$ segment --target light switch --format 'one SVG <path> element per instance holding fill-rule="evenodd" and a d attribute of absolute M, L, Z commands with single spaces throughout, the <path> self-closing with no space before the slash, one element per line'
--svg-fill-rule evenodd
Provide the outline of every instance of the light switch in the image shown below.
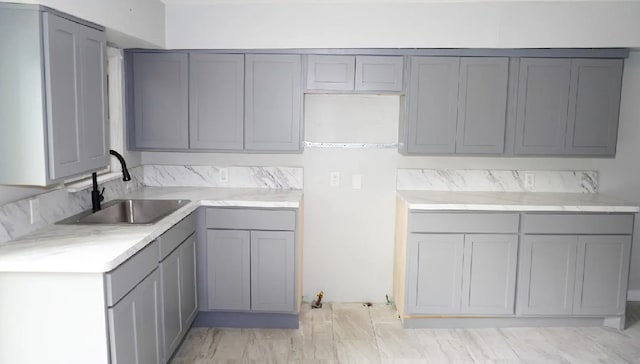
<path fill-rule="evenodd" d="M 338 172 L 331 172 L 330 175 L 330 186 L 332 187 L 336 187 L 340 185 L 340 173 Z"/>
<path fill-rule="evenodd" d="M 362 185 L 362 175 L 358 174 L 354 174 L 353 176 L 352 174 L 352 189 L 361 189 Z"/>

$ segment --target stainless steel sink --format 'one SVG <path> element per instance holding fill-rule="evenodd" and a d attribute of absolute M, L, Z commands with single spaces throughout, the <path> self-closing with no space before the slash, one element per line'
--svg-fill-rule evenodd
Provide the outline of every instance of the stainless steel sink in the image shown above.
<path fill-rule="evenodd" d="M 190 202 L 190 200 L 133 200 L 114 200 L 104 204 L 101 210 L 94 213 L 90 210 L 63 220 L 56 224 L 137 224 L 141 225 L 148 224 L 152 224 Z"/>

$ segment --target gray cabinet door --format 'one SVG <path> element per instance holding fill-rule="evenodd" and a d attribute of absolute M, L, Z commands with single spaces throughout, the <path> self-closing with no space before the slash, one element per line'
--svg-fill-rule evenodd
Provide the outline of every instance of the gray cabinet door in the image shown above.
<path fill-rule="evenodd" d="M 295 292 L 295 248 L 294 231 L 251 231 L 251 310 L 256 311 L 283 312 L 294 312 Z"/>
<path fill-rule="evenodd" d="M 142 149 L 188 149 L 188 55 L 184 53 L 133 53 L 132 65 L 133 125 L 134 147 Z"/>
<path fill-rule="evenodd" d="M 194 234 L 185 241 L 179 249 L 181 262 L 180 271 L 180 277 L 181 289 L 180 294 L 182 326 L 184 335 L 190 326 L 198 312 L 198 306 L 196 282 L 196 238 Z"/>
<path fill-rule="evenodd" d="M 524 235 L 520 258 L 518 289 L 518 302 L 517 313 L 524 314 L 563 315 L 571 314 L 573 309 L 574 285 L 575 281 L 577 236 L 543 235 Z"/>
<path fill-rule="evenodd" d="M 113 307 L 108 309 L 108 313 L 111 359 L 111 363 L 116 364 L 141 363 L 161 363 L 160 348 L 160 337 L 159 333 L 160 323 L 159 301 L 160 293 L 159 270 L 155 270 Z"/>
<path fill-rule="evenodd" d="M 407 314 L 440 314 L 459 313 L 461 308 L 461 294 L 462 280 L 464 235 L 458 234 L 443 235 L 435 234 L 419 234 L 411 233 L 409 237 L 407 251 Z"/>
<path fill-rule="evenodd" d="M 79 115 L 83 125 L 82 141 L 81 145 L 83 146 L 82 155 L 84 170 L 96 170 L 109 164 L 109 133 L 107 120 L 105 55 L 106 43 L 106 36 L 104 32 L 78 25 L 80 91 L 78 95 Z"/>
<path fill-rule="evenodd" d="M 180 342 L 182 330 L 183 332 L 181 313 L 181 277 L 182 263 L 179 250 L 175 250 L 160 263 L 160 268 L 162 299 L 162 342 L 163 362 L 167 362 L 169 358 Z"/>
<path fill-rule="evenodd" d="M 208 308 L 214 310 L 227 310 L 236 311 L 251 310 L 251 296 L 250 271 L 251 267 L 250 256 L 250 232 L 238 230 L 215 230 L 209 229 L 207 233 Z"/>
<path fill-rule="evenodd" d="M 355 81 L 355 90 L 362 91 L 402 91 L 403 87 L 403 75 L 404 57 L 400 56 L 356 56 Z"/>
<path fill-rule="evenodd" d="M 189 117 L 190 149 L 199 149 L 242 150 L 243 146 L 244 116 L 243 112 L 244 104 L 244 54 L 213 54 L 191 53 L 189 57 Z"/>
<path fill-rule="evenodd" d="M 571 90 L 568 115 L 568 122 L 566 140 L 566 154 L 611 156 L 615 155 L 618 127 L 623 60 L 619 59 L 573 59 L 571 67 Z"/>
<path fill-rule="evenodd" d="M 49 170 L 49 175 L 52 180 L 80 173 L 84 171 L 82 151 L 84 142 L 81 118 L 79 114 L 78 95 L 81 87 L 79 73 L 78 25 L 74 22 L 48 13 L 44 13 L 44 59 L 46 83 L 46 112 L 48 136 Z"/>
<path fill-rule="evenodd" d="M 408 99 L 407 152 L 420 154 L 451 153 L 455 152 L 458 93 L 458 77 L 460 61 L 458 57 L 411 57 L 410 66 L 410 81 Z"/>
<path fill-rule="evenodd" d="M 350 91 L 354 89 L 355 71 L 355 56 L 314 55 L 309 55 L 307 58 L 307 68 L 306 89 L 311 90 L 329 90 Z"/>
<path fill-rule="evenodd" d="M 493 235 L 489 234 L 475 235 L 465 235 L 464 257 L 461 312 L 475 314 L 514 314 L 518 238 L 517 235 Z"/>
<path fill-rule="evenodd" d="M 626 300 L 631 242 L 631 236 L 620 236 L 579 236 L 578 241 L 576 276 L 576 284 L 573 313 L 579 315 L 624 314 Z"/>
<path fill-rule="evenodd" d="M 564 150 L 568 111 L 571 68 L 571 59 L 521 58 L 520 65 L 516 118 L 516 137 L 514 148 L 515 154 L 563 154 Z"/>
<path fill-rule="evenodd" d="M 456 153 L 491 153 L 498 154 L 504 152 L 507 96 L 507 86 L 509 69 L 508 58 L 504 57 L 495 58 L 488 57 L 484 58 L 462 58 L 460 62 L 460 82 L 458 100 Z"/>
<path fill-rule="evenodd" d="M 299 55 L 269 55 L 247 54 L 245 60 L 245 149 L 249 151 L 299 151 L 301 146 L 302 94 L 301 71 L 301 59 Z"/>

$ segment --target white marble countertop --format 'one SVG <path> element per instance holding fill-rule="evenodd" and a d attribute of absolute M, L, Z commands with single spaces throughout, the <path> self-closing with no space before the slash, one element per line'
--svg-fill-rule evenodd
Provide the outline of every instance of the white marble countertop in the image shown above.
<path fill-rule="evenodd" d="M 226 188 L 176 187 L 161 188 L 148 187 L 120 197 L 134 199 L 187 199 L 191 202 L 152 225 L 51 225 L 8 243 L 0 247 L 0 272 L 53 272 L 98 273 L 110 271 L 133 255 L 200 206 L 219 206 L 271 208 L 299 208 L 303 194 L 301 190 L 247 189 Z"/>
<path fill-rule="evenodd" d="M 557 193 L 527 192 L 456 192 L 397 190 L 398 195 L 406 201 L 408 209 L 413 210 L 465 210 L 488 211 L 542 211 L 557 212 L 561 211 L 574 212 L 603 212 L 636 213 L 640 211 L 639 203 L 626 201 L 597 193 Z"/>

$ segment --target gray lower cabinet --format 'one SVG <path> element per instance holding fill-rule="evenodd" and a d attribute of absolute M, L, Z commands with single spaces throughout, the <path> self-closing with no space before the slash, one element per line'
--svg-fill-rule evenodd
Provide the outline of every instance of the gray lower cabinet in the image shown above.
<path fill-rule="evenodd" d="M 279 312 L 290 312 L 294 310 L 295 291 L 295 250 L 294 231 L 251 231 L 251 310 L 256 311 Z"/>
<path fill-rule="evenodd" d="M 613 59 L 566 59 L 522 58 L 520 64 L 517 105 L 516 128 L 514 151 L 516 155 L 532 154 L 614 156 L 616 146 L 623 60 Z"/>
<path fill-rule="evenodd" d="M 301 151 L 302 97 L 301 55 L 272 55 L 246 54 L 245 59 L 245 123 L 244 144 L 246 151 L 288 151 L 292 152 Z"/>
<path fill-rule="evenodd" d="M 574 314 L 596 315 L 601 314 L 623 314 L 625 310 L 628 278 L 629 261 L 631 253 L 631 236 L 601 235 L 594 236 L 578 236 L 576 275 L 576 286 L 573 310 Z"/>
<path fill-rule="evenodd" d="M 407 251 L 407 310 L 408 314 L 513 314 L 514 305 L 518 239 L 516 235 L 490 234 L 418 234 L 414 233 L 409 236 Z"/>
<path fill-rule="evenodd" d="M 631 241 L 631 235 L 633 231 L 633 216 L 621 214 L 590 214 L 582 215 L 560 214 L 525 214 L 523 220 L 523 229 L 525 233 L 520 256 L 518 291 L 518 312 L 522 314 L 543 315 L 623 315 L 625 308 Z"/>
<path fill-rule="evenodd" d="M 218 230 L 208 229 L 207 234 L 208 299 L 208 308 L 215 310 L 234 310 L 245 311 L 251 309 L 251 297 L 250 272 L 251 268 L 250 253 L 250 232 L 239 230 Z"/>
<path fill-rule="evenodd" d="M 522 250 L 520 258 L 520 268 L 518 306 L 518 313 L 523 314 L 567 315 L 572 313 L 574 293 L 577 236 L 549 235 L 528 235 L 523 238 Z"/>
<path fill-rule="evenodd" d="M 508 77 L 509 72 L 508 57 L 411 57 L 406 120 L 407 125 L 403 125 L 405 144 L 400 150 L 410 154 L 419 154 L 488 153 L 499 154 L 504 152 Z"/>
<path fill-rule="evenodd" d="M 190 53 L 189 61 L 189 149 L 229 150 L 242 151 L 244 146 L 244 54 L 224 54 Z"/>
<path fill-rule="evenodd" d="M 196 253 L 195 216 L 191 215 L 180 222 L 159 237 L 160 258 L 159 266 L 161 285 L 161 350 L 163 363 L 168 363 L 178 346 L 190 327 L 198 311 L 196 283 Z"/>
<path fill-rule="evenodd" d="M 160 350 L 160 314 L 159 310 L 160 290 L 159 273 L 157 269 L 150 274 L 114 306 L 108 309 L 108 315 L 111 355 L 111 363 L 116 364 L 141 363 L 161 363 Z"/>
<path fill-rule="evenodd" d="M 0 108 L 3 120 L 12 120 L 4 124 L 0 141 L 0 163 L 5 173 L 0 174 L 0 184 L 45 186 L 58 182 L 66 178 L 94 171 L 107 166 L 109 162 L 108 145 L 105 54 L 106 46 L 106 36 L 103 28 L 51 10 L 28 5 L 0 4 L 0 22 L 3 26 L 0 52 L 12 57 L 5 57 L 0 74 Z"/>
<path fill-rule="evenodd" d="M 188 54 L 179 52 L 165 53 L 151 53 L 133 52 L 128 60 L 128 68 L 130 76 L 128 82 L 128 116 L 130 129 L 131 147 L 135 149 L 187 149 L 189 145 L 188 106 L 189 100 L 189 69 Z"/>
<path fill-rule="evenodd" d="M 206 257 L 200 267 L 200 287 L 201 306 L 206 306 L 209 311 L 252 314 L 265 313 L 293 314 L 298 312 L 299 282 L 298 266 L 300 257 L 296 239 L 297 225 L 296 210 L 286 209 L 209 208 L 207 208 L 203 218 L 206 229 L 206 238 L 202 242 L 202 250 L 206 252 Z"/>

